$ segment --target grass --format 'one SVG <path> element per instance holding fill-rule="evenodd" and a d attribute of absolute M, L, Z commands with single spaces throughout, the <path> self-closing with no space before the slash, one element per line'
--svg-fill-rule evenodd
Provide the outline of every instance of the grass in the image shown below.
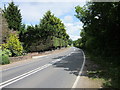
<path fill-rule="evenodd" d="M 113 90 L 117 88 L 120 89 L 120 84 L 119 86 L 120 82 L 120 79 L 119 81 L 120 75 L 120 68 L 119 64 L 114 62 L 115 61 L 110 61 L 112 60 L 117 59 L 119 58 L 111 58 L 113 57 L 109 58 L 97 57 L 91 55 L 87 52 L 85 50 L 86 56 L 87 57 L 97 65 L 99 67 L 96 67 L 92 70 L 88 70 L 87 73 L 90 78 L 97 79 L 103 79 L 104 80 L 103 87 L 106 88 L 113 88 Z"/>

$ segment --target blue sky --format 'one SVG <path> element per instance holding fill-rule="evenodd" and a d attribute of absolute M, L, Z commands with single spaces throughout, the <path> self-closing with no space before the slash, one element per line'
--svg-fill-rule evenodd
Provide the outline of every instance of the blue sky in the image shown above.
<path fill-rule="evenodd" d="M 40 21 L 40 20 L 45 13 L 46 12 L 49 10 L 51 10 L 51 11 L 54 15 L 62 20 L 66 27 L 67 32 L 72 40 L 78 40 L 76 39 L 80 38 L 80 30 L 82 27 L 82 23 L 73 15 L 77 14 L 75 12 L 75 6 L 79 5 L 82 6 L 87 2 L 83 0 L 82 1 L 78 0 L 80 1 L 72 0 L 13 0 L 14 1 L 16 5 L 18 5 L 21 11 L 22 17 L 23 18 L 22 22 L 28 25 L 34 25 L 39 23 Z M 3 6 L 4 2 L 8 2 L 6 3 L 6 6 L 8 5 L 7 3 L 10 2 L 11 0 L 4 0 L 4 1 L 1 6 L 2 6 L 3 9 Z"/>

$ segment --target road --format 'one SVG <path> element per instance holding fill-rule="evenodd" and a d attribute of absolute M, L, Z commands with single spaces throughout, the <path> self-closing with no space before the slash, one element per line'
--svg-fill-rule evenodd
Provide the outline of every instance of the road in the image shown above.
<path fill-rule="evenodd" d="M 78 77 L 80 73 L 82 70 L 84 62 L 84 55 L 82 51 L 82 50 L 79 49 L 74 47 L 72 47 L 64 51 L 58 53 L 52 54 L 50 54 L 46 56 L 35 58 L 31 61 L 33 62 L 26 63 L 22 63 L 20 66 L 16 67 L 13 67 L 2 71 L 2 83 L 0 83 L 0 88 L 70 88 L 74 87 L 75 84 L 77 84 Z"/>

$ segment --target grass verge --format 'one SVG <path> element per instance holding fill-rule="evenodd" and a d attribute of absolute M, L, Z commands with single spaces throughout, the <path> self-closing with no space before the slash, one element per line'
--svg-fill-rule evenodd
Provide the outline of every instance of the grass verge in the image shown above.
<path fill-rule="evenodd" d="M 85 50 L 86 58 L 87 59 L 88 59 L 94 62 L 95 64 L 92 65 L 92 69 L 89 69 L 87 72 L 87 73 L 90 78 L 97 79 L 103 79 L 104 81 L 103 86 L 101 87 L 106 88 L 112 88 L 112 90 L 120 89 L 120 84 L 119 86 L 120 82 L 120 79 L 119 81 L 120 75 L 120 65 L 117 63 L 110 60 L 119 59 L 117 58 L 111 58 L 113 57 L 109 58 L 111 57 L 106 58 L 100 57 L 96 57 L 91 55 L 87 52 Z"/>

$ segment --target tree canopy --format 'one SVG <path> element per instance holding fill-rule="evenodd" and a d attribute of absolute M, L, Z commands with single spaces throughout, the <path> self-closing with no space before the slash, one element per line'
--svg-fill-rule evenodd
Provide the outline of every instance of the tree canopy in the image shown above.
<path fill-rule="evenodd" d="M 16 31 L 19 31 L 21 26 L 22 18 L 20 11 L 20 8 L 19 10 L 18 6 L 15 5 L 14 2 L 10 2 L 12 3 L 9 3 L 8 7 L 6 7 L 4 6 L 3 14 L 4 16 L 7 20 L 9 29 Z"/>
<path fill-rule="evenodd" d="M 66 37 L 68 40 L 69 37 L 66 32 L 65 26 L 60 19 L 54 16 L 55 15 L 50 12 L 52 11 L 47 11 L 43 17 L 40 21 L 40 24 L 39 25 L 41 29 L 42 35 L 44 37 L 51 36 L 55 36 L 56 37 L 65 39 Z"/>
<path fill-rule="evenodd" d="M 119 31 L 120 25 L 120 2 L 108 2 L 110 3 L 103 2 L 97 3 L 99 2 L 89 2 L 83 7 L 77 6 L 75 7 L 76 15 L 75 15 L 83 24 L 83 29 L 81 33 L 81 40 L 77 40 L 75 44 L 76 45 L 84 49 L 88 53 L 92 60 L 93 60 L 102 65 L 106 71 L 101 74 L 103 74 L 105 73 L 110 75 L 104 75 L 105 79 L 108 80 L 109 84 L 108 86 L 111 87 L 111 86 L 115 88 L 119 88 L 119 84 L 117 83 L 120 83 L 118 79 L 119 79 L 120 74 L 119 70 L 120 68 L 119 64 L 120 65 L 120 29 Z M 82 45 L 82 46 L 79 45 L 83 44 Z"/>
<path fill-rule="evenodd" d="M 86 48 L 92 53 L 96 55 L 109 56 L 119 56 L 119 52 L 120 48 L 119 49 L 120 43 L 120 35 L 119 37 L 120 30 L 117 28 L 120 28 L 120 16 L 119 11 L 120 3 L 97 3 L 93 2 L 95 3 L 89 3 L 85 6 L 84 7 L 76 6 L 75 9 L 77 14 L 76 15 L 76 16 L 79 20 L 83 22 L 84 26 L 83 27 L 82 34 L 81 32 L 83 43 L 85 44 L 85 48 Z M 112 50 L 113 52 L 110 51 Z"/>

